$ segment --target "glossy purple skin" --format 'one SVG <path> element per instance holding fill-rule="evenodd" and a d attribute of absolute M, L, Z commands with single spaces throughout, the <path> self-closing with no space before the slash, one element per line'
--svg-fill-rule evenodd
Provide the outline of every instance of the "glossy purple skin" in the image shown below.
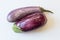
<path fill-rule="evenodd" d="M 16 22 L 16 25 L 21 28 L 22 31 L 29 31 L 35 29 L 44 25 L 45 23 L 46 25 L 47 20 L 46 16 L 42 13 L 38 12 L 31 14 L 24 17 Z"/>

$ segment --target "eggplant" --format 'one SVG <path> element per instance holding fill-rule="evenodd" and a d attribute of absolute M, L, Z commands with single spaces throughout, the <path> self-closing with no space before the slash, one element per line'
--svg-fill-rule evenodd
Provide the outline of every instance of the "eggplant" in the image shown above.
<path fill-rule="evenodd" d="M 21 31 L 29 31 L 35 29 L 44 25 L 45 23 L 46 25 L 47 20 L 46 16 L 42 13 L 37 12 L 26 16 L 15 23 L 16 26 L 20 28 Z"/>
<path fill-rule="evenodd" d="M 43 9 L 42 7 L 36 6 L 29 6 L 31 7 L 26 7 L 15 9 L 10 12 L 7 17 L 7 20 L 10 22 L 15 22 L 19 19 L 23 18 L 25 16 L 34 12 L 49 12 L 53 13 L 51 11 Z"/>

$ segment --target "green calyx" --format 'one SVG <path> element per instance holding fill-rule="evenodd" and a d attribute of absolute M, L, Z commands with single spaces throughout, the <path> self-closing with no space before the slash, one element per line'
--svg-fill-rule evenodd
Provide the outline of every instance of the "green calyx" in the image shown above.
<path fill-rule="evenodd" d="M 53 13 L 53 12 L 49 10 L 45 10 L 45 9 L 41 7 L 42 8 L 40 8 L 42 12 L 48 12 Z"/>
<path fill-rule="evenodd" d="M 16 24 L 14 24 L 13 27 L 13 31 L 17 33 L 21 33 L 23 31 L 21 29 L 16 26 Z"/>

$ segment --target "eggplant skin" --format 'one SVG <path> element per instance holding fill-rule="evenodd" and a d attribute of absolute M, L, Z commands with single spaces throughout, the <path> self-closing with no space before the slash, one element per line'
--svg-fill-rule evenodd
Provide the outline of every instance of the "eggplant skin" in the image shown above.
<path fill-rule="evenodd" d="M 46 25 L 47 20 L 46 16 L 42 13 L 38 12 L 36 13 L 35 11 L 35 13 L 28 15 L 16 22 L 16 25 L 23 31 L 29 31 L 35 29 L 44 25 L 45 23 Z"/>
<path fill-rule="evenodd" d="M 41 10 L 39 6 L 30 6 L 28 7 L 19 8 L 14 10 L 13 10 L 8 14 L 7 19 L 9 22 L 16 22 L 17 19 L 20 19 L 25 16 L 34 12 L 41 12 Z"/>

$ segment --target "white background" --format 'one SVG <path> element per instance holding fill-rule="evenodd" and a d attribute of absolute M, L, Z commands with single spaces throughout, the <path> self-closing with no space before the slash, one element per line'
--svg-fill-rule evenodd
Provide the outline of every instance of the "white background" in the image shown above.
<path fill-rule="evenodd" d="M 60 1 L 58 0 L 0 0 L 0 40 L 60 40 Z M 49 13 L 45 13 L 47 17 L 48 21 L 46 25 L 42 28 L 40 28 L 36 30 L 30 32 L 22 33 L 15 33 L 12 29 L 12 27 L 13 23 L 9 23 L 6 18 L 7 18 L 8 13 L 12 10 L 17 8 L 24 7 L 26 6 L 41 6 L 46 9 L 48 9 L 54 12 L 54 14 Z"/>

